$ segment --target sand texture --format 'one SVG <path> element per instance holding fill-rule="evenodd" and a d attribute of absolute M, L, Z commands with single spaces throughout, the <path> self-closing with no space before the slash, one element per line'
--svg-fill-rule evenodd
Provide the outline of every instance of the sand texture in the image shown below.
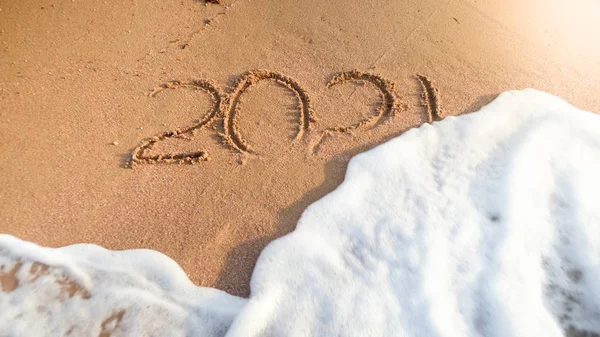
<path fill-rule="evenodd" d="M 581 110 L 600 111 L 600 21 L 600 1 L 582 0 L 575 5 L 560 0 L 456 1 L 318 1 L 314 0 L 128 1 L 63 0 L 19 1 L 0 0 L 0 231 L 46 246 L 62 246 L 86 241 L 112 249 L 150 248 L 165 253 L 179 263 L 195 284 L 219 288 L 235 295 L 248 296 L 250 276 L 259 253 L 270 241 L 292 231 L 304 208 L 340 185 L 349 158 L 416 126 L 478 109 L 506 90 L 531 87 L 560 96 Z M 0 278 L 3 287 L 11 287 L 10 275 Z"/>

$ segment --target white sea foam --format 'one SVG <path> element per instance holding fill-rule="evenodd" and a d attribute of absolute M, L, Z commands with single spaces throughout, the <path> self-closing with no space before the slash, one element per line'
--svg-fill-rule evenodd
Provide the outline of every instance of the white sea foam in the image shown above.
<path fill-rule="evenodd" d="M 214 289 L 196 287 L 176 263 L 163 254 L 150 250 L 110 251 L 94 245 L 75 245 L 57 249 L 45 248 L 5 235 L 0 235 L 0 281 L 4 291 L 0 291 L 0 336 L 92 336 L 96 337 L 121 336 L 223 336 L 234 318 L 246 301 Z"/>
<path fill-rule="evenodd" d="M 20 284 L 12 291 L 0 293 L 0 335 L 19 336 L 51 335 L 47 331 L 65 331 L 76 325 L 78 336 L 98 336 L 103 321 L 124 309 L 122 320 L 105 323 L 113 335 L 223 336 L 233 337 L 262 336 L 546 336 L 575 335 L 584 331 L 600 333 L 600 121 L 600 116 L 576 109 L 557 97 L 531 90 L 505 92 L 478 112 L 423 126 L 351 159 L 343 185 L 305 210 L 294 232 L 270 244 L 261 254 L 251 282 L 251 298 L 246 301 L 212 289 L 194 287 L 174 262 L 153 251 L 110 252 L 87 244 L 51 250 L 0 235 L 4 272 L 10 270 L 18 257 L 23 262 L 36 260 L 57 267 L 56 271 L 33 281 L 25 263 L 17 274 Z M 70 297 L 60 293 L 61 285 L 51 280 L 67 276 L 89 292 L 88 300 L 77 294 Z M 63 301 L 52 300 L 63 295 Z"/>

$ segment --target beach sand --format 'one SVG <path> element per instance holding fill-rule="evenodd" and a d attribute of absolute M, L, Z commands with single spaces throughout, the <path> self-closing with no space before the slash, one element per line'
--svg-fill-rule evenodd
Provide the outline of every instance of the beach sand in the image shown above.
<path fill-rule="evenodd" d="M 501 1 L 312 1 L 221 0 L 221 5 L 192 0 L 166 1 L 103 1 L 75 0 L 7 1 L 0 2 L 0 231 L 47 247 L 86 242 L 112 249 L 150 248 L 165 253 L 179 263 L 195 284 L 219 288 L 235 295 L 248 296 L 251 273 L 260 251 L 267 243 L 292 231 L 303 210 L 342 183 L 348 158 L 428 121 L 475 111 L 505 90 L 531 87 L 557 95 L 581 109 L 600 112 L 600 44 L 599 1 L 583 0 L 574 5 L 561 0 Z M 167 137 L 145 153 L 145 159 L 164 153 L 204 151 L 198 164 L 139 163 L 130 169 L 132 153 L 146 138 L 204 121 L 213 112 L 214 118 L 191 137 Z M 252 69 L 265 69 L 288 81 L 295 91 L 268 79 L 257 82 L 236 99 L 237 109 L 228 109 L 232 88 Z M 171 81 L 190 83 L 195 80 L 211 81 L 222 100 L 224 110 L 217 113 L 208 92 L 171 83 L 172 89 L 151 92 Z M 380 76 L 327 86 L 337 73 L 354 71 Z M 381 94 L 382 83 L 395 91 Z M 432 81 L 420 82 L 417 73 Z"/>

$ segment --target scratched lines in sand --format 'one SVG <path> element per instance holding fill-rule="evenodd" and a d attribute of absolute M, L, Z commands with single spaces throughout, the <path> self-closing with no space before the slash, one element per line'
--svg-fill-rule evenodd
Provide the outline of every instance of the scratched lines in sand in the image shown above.
<path fill-rule="evenodd" d="M 438 121 L 442 119 L 441 116 L 442 111 L 440 106 L 439 99 L 439 93 L 437 88 L 433 84 L 431 80 L 427 77 L 423 75 L 417 74 L 416 76 L 420 83 L 423 91 L 421 96 L 422 100 L 421 104 L 426 108 L 428 115 L 428 123 L 432 123 L 434 121 Z"/>
<path fill-rule="evenodd" d="M 157 143 L 170 138 L 189 138 L 188 134 L 192 136 L 194 132 L 207 126 L 220 114 L 223 107 L 222 97 L 218 90 L 210 81 L 199 80 L 187 82 L 177 81 L 169 82 L 153 90 L 149 96 L 153 97 L 158 93 L 167 89 L 173 89 L 181 87 L 187 87 L 208 92 L 212 98 L 213 106 L 205 116 L 197 122 L 185 127 L 171 131 L 164 132 L 144 141 L 133 150 L 130 166 L 133 167 L 137 164 L 145 163 L 149 164 L 166 163 L 164 164 L 177 163 L 188 163 L 192 164 L 201 161 L 205 161 L 209 159 L 208 152 L 203 150 L 190 152 L 150 155 L 149 152 Z"/>
<path fill-rule="evenodd" d="M 300 114 L 298 119 L 299 127 L 294 142 L 300 140 L 303 136 L 305 131 L 311 127 L 311 123 L 316 123 L 316 117 L 310 106 L 310 100 L 305 89 L 304 89 L 294 80 L 286 76 L 276 72 L 265 70 L 256 70 L 247 72 L 234 84 L 233 89 L 227 100 L 229 104 L 224 117 L 224 134 L 223 136 L 225 143 L 240 152 L 252 152 L 251 147 L 243 137 L 241 133 L 237 118 L 240 112 L 238 106 L 241 96 L 248 88 L 262 80 L 271 79 L 292 91 L 298 100 L 300 105 Z"/>
<path fill-rule="evenodd" d="M 317 153 L 322 143 L 327 137 L 331 137 L 337 133 L 350 133 L 357 130 L 367 129 L 373 127 L 385 116 L 393 116 L 399 109 L 399 99 L 397 96 L 394 83 L 383 78 L 377 75 L 354 70 L 347 72 L 342 72 L 334 75 L 327 84 L 328 89 L 333 87 L 333 86 L 350 82 L 369 83 L 376 87 L 379 91 L 382 104 L 377 107 L 376 114 L 349 126 L 341 127 L 340 126 L 328 128 L 321 132 L 320 136 L 311 149 L 313 154 Z"/>
<path fill-rule="evenodd" d="M 205 80 L 183 81 L 172 81 L 162 85 L 151 92 L 148 96 L 153 97 L 161 91 L 185 87 L 197 90 L 204 90 L 210 95 L 214 105 L 201 120 L 188 126 L 171 131 L 163 132 L 149 139 L 145 140 L 132 151 L 131 160 L 128 166 L 132 168 L 139 164 L 193 164 L 210 159 L 208 152 L 204 150 L 188 152 L 159 154 L 153 155 L 149 154 L 150 150 L 158 143 L 167 139 L 174 138 L 190 139 L 195 132 L 209 126 L 217 120 L 222 120 L 223 126 L 223 133 L 219 133 L 223 143 L 232 149 L 242 153 L 252 153 L 252 148 L 244 138 L 238 123 L 240 98 L 250 87 L 263 80 L 272 80 L 293 92 L 301 106 L 298 118 L 299 127 L 293 143 L 302 139 L 307 131 L 317 123 L 317 116 L 311 107 L 310 99 L 306 90 L 292 78 L 277 72 L 266 70 L 253 70 L 245 73 L 235 83 L 229 94 L 224 94 L 210 82 Z M 394 116 L 400 109 L 400 101 L 396 93 L 395 84 L 377 75 L 353 70 L 335 74 L 327 84 L 328 88 L 349 82 L 369 83 L 378 89 L 382 104 L 378 106 L 374 115 L 348 126 L 329 127 L 321 131 L 317 141 L 311 148 L 311 153 L 316 154 L 323 140 L 338 133 L 350 133 L 354 131 L 372 128 L 385 116 Z M 416 75 L 422 87 L 422 103 L 428 114 L 428 123 L 440 120 L 442 111 L 440 107 L 438 90 L 428 78 L 422 75 Z"/>

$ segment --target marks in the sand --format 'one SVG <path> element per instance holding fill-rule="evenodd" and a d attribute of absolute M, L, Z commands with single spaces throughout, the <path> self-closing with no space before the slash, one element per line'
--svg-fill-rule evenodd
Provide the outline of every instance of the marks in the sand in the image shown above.
<path fill-rule="evenodd" d="M 11 292 L 19 288 L 22 282 L 29 283 L 36 282 L 39 278 L 53 274 L 54 281 L 60 288 L 61 295 L 71 298 L 77 295 L 82 299 L 89 299 L 91 294 L 82 286 L 54 268 L 53 269 L 48 265 L 38 262 L 28 263 L 24 263 L 20 261 L 16 261 L 16 263 L 9 268 L 5 265 L 0 264 L 0 292 Z M 20 273 L 21 269 L 26 272 Z"/>
<path fill-rule="evenodd" d="M 380 90 L 380 96 L 382 103 L 376 110 L 376 114 L 350 126 L 329 128 L 329 130 L 336 132 L 347 132 L 360 129 L 372 127 L 385 115 L 391 115 L 395 113 L 399 106 L 394 83 L 374 74 L 364 73 L 357 70 L 339 73 L 333 76 L 327 84 L 328 88 L 349 82 L 363 82 L 370 83 Z"/>
<path fill-rule="evenodd" d="M 126 311 L 122 310 L 120 311 L 115 313 L 110 316 L 103 321 L 101 325 L 101 331 L 98 337 L 110 337 L 114 331 L 118 328 L 120 323 Z"/>
<path fill-rule="evenodd" d="M 416 76 L 420 83 L 423 91 L 421 95 L 422 99 L 422 105 L 426 108 L 428 116 L 428 123 L 432 123 L 434 121 L 438 121 L 442 119 L 441 116 L 442 111 L 440 106 L 438 89 L 434 86 L 431 80 L 427 77 L 423 75 L 417 74 Z"/>
<path fill-rule="evenodd" d="M 399 99 L 397 96 L 394 83 L 379 76 L 374 74 L 361 72 L 356 70 L 345 72 L 341 72 L 334 75 L 327 84 L 328 89 L 333 87 L 333 86 L 350 82 L 369 83 L 376 87 L 379 91 L 380 97 L 382 103 L 376 108 L 376 113 L 369 117 L 349 126 L 341 126 L 331 127 L 323 130 L 318 139 L 311 149 L 313 154 L 317 153 L 323 141 L 327 138 L 337 133 L 350 133 L 356 130 L 367 129 L 373 127 L 385 116 L 393 116 L 399 109 Z"/>
<path fill-rule="evenodd" d="M 0 291 L 9 292 L 13 291 L 17 288 L 19 284 L 19 280 L 17 276 L 18 271 L 22 268 L 22 263 L 18 262 L 9 269 L 4 266 L 0 266 Z M 7 268 L 9 270 L 3 270 Z"/>
<path fill-rule="evenodd" d="M 301 87 L 295 80 L 282 74 L 276 72 L 265 70 L 254 70 L 246 73 L 235 83 L 231 92 L 228 98 L 228 106 L 224 118 L 224 133 L 222 136 L 225 143 L 240 152 L 252 152 L 251 147 L 242 135 L 238 122 L 240 111 L 238 107 L 242 95 L 248 88 L 262 80 L 270 79 L 289 89 L 296 97 L 300 106 L 300 110 L 298 118 L 299 127 L 296 135 L 294 141 L 300 140 L 306 131 L 311 127 L 311 123 L 316 122 L 316 117 L 310 106 L 310 100 L 306 90 Z"/>
<path fill-rule="evenodd" d="M 176 138 L 191 139 L 196 131 L 211 126 L 219 135 L 225 145 L 241 153 L 252 153 L 253 149 L 244 136 L 238 121 L 241 112 L 240 108 L 241 98 L 250 87 L 263 80 L 272 80 L 290 90 L 298 100 L 299 108 L 297 121 L 298 129 L 292 144 L 304 138 L 307 131 L 313 128 L 317 121 L 317 117 L 311 106 L 311 101 L 307 91 L 296 80 L 280 73 L 268 70 L 253 70 L 245 73 L 237 80 L 227 94 L 223 94 L 218 88 L 209 81 L 204 80 L 184 81 L 172 81 L 164 84 L 153 90 L 148 96 L 153 97 L 166 89 L 188 88 L 205 91 L 210 95 L 213 105 L 207 114 L 200 120 L 188 126 L 171 131 L 164 132 L 144 141 L 131 152 L 131 160 L 128 166 L 132 168 L 139 164 L 193 164 L 211 159 L 207 150 L 154 154 L 149 153 L 157 144 L 168 139 Z M 376 127 L 384 117 L 393 117 L 400 109 L 400 100 L 397 94 L 395 84 L 379 75 L 354 70 L 334 74 L 327 84 L 328 88 L 350 82 L 367 83 L 378 89 L 381 103 L 371 116 L 351 125 L 330 127 L 321 130 L 316 142 L 309 146 L 310 152 L 316 154 L 326 138 L 336 134 L 367 130 Z M 417 75 L 422 88 L 422 104 L 427 110 L 428 115 L 427 122 L 437 121 L 441 119 L 441 112 L 438 90 L 427 76 Z M 222 124 L 216 126 L 215 122 L 222 119 Z"/>
<path fill-rule="evenodd" d="M 159 134 L 143 142 L 133 150 L 130 165 L 132 168 L 137 164 L 169 164 L 180 163 L 193 164 L 202 161 L 206 161 L 210 158 L 208 152 L 204 150 L 188 152 L 159 154 L 153 155 L 149 154 L 150 150 L 159 142 L 172 138 L 188 138 L 193 135 L 195 131 L 199 130 L 209 125 L 221 111 L 223 106 L 222 101 L 222 97 L 219 91 L 211 82 L 203 80 L 187 81 L 173 81 L 162 85 L 152 91 L 149 96 L 153 97 L 160 92 L 165 90 L 186 87 L 197 90 L 203 90 L 209 93 L 213 102 L 213 106 L 205 116 L 198 121 L 188 126 L 171 131 L 167 131 Z"/>

